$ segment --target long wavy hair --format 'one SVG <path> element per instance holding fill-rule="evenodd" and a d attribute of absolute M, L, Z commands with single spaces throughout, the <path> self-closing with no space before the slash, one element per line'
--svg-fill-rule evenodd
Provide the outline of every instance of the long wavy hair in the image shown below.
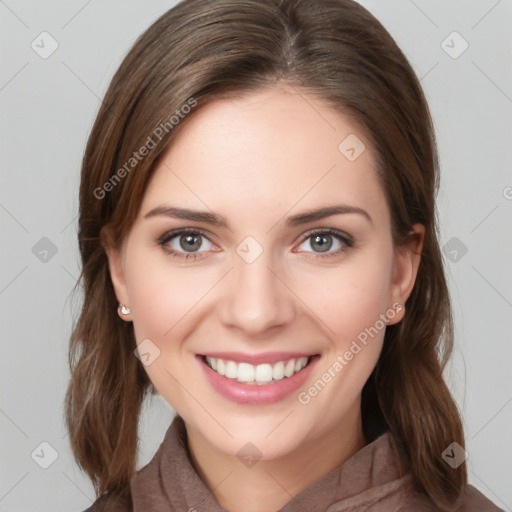
<path fill-rule="evenodd" d="M 83 271 L 77 284 L 83 287 L 83 303 L 71 335 L 69 358 L 71 377 L 66 396 L 66 419 L 74 457 L 93 482 L 97 494 L 124 492 L 135 472 L 138 440 L 138 420 L 145 395 L 156 392 L 134 352 L 136 345 L 133 326 L 117 317 L 118 305 L 109 273 L 102 231 L 107 226 L 119 245 L 132 227 L 157 159 L 187 120 L 185 104 L 199 106 L 218 98 L 236 97 L 282 82 L 316 95 L 340 112 L 351 116 L 363 127 L 377 155 L 379 177 L 390 208 L 394 246 L 406 243 L 412 224 L 421 223 L 427 229 L 415 286 L 405 305 L 407 313 L 400 323 L 387 327 L 381 357 L 363 390 L 362 407 L 363 429 L 368 442 L 389 430 L 405 451 L 415 483 L 440 510 L 448 510 L 468 480 L 465 463 L 453 470 L 440 455 L 453 440 L 464 446 L 464 435 L 457 407 L 443 379 L 443 370 L 453 347 L 453 325 L 449 297 L 438 239 L 435 198 L 439 183 L 438 159 L 433 127 L 426 100 L 414 71 L 388 32 L 367 10 L 352 0 L 185 0 L 166 12 L 139 37 L 113 77 L 89 137 L 82 164 L 78 239 Z M 142 159 L 139 149 L 148 145 L 149 138 L 157 142 Z"/>

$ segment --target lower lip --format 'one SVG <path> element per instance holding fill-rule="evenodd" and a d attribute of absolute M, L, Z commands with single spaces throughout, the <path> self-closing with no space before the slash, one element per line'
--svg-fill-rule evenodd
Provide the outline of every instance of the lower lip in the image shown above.
<path fill-rule="evenodd" d="M 206 377 L 214 389 L 226 398 L 236 403 L 256 405 L 270 404 L 278 402 L 294 392 L 302 386 L 309 376 L 313 368 L 317 362 L 320 356 L 313 356 L 307 366 L 291 377 L 283 379 L 272 384 L 262 385 L 241 383 L 234 379 L 230 379 L 220 375 L 209 367 L 203 359 L 203 357 L 198 355 L 197 357 Z"/>

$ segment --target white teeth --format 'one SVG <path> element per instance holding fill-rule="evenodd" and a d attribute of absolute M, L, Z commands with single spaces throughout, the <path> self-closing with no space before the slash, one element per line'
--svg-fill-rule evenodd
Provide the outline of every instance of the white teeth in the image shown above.
<path fill-rule="evenodd" d="M 293 359 L 289 361 L 288 361 L 285 367 L 285 369 L 284 373 L 286 377 L 290 377 L 294 374 L 295 368 L 295 360 Z"/>
<path fill-rule="evenodd" d="M 212 369 L 217 370 L 217 359 L 213 358 L 209 356 L 206 356 L 206 359 L 209 365 Z"/>
<path fill-rule="evenodd" d="M 267 383 L 271 381 L 273 377 L 272 365 L 268 364 L 261 364 L 256 367 L 256 370 L 254 375 L 254 379 L 259 383 Z"/>
<path fill-rule="evenodd" d="M 278 380 L 280 380 L 284 378 L 285 372 L 285 366 L 283 362 L 277 362 L 273 367 L 273 379 Z"/>
<path fill-rule="evenodd" d="M 217 366 L 216 370 L 219 375 L 224 376 L 225 374 L 225 365 L 223 360 L 219 359 L 217 359 L 216 366 Z M 213 369 L 213 366 L 212 367 Z"/>
<path fill-rule="evenodd" d="M 206 361 L 209 366 L 220 375 L 232 379 L 236 379 L 240 382 L 251 384 L 262 385 L 281 380 L 285 377 L 290 377 L 301 370 L 307 365 L 309 358 L 305 357 L 278 362 L 273 365 L 266 363 L 255 366 L 245 362 L 239 363 L 206 356 Z"/>
<path fill-rule="evenodd" d="M 236 379 L 237 377 L 237 370 L 238 370 L 237 366 L 238 366 L 235 362 L 231 361 L 227 361 L 226 364 L 226 368 L 225 375 L 227 378 Z"/>
<path fill-rule="evenodd" d="M 236 375 L 238 382 L 250 382 L 254 381 L 255 371 L 254 366 L 246 363 L 238 363 L 238 370 Z M 236 363 L 231 363 L 234 364 L 236 367 Z"/>

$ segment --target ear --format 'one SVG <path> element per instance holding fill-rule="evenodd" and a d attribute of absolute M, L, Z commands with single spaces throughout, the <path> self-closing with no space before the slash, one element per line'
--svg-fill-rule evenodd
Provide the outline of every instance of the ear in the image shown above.
<path fill-rule="evenodd" d="M 124 252 L 122 247 L 118 247 L 113 241 L 111 234 L 108 229 L 104 227 L 101 231 L 101 236 L 102 244 L 107 255 L 109 271 L 116 297 L 119 303 L 124 305 L 130 307 L 124 272 Z M 126 321 L 133 321 L 130 313 L 121 315 L 119 312 L 119 316 Z"/>
<path fill-rule="evenodd" d="M 396 248 L 394 253 L 393 271 L 390 292 L 390 302 L 388 307 L 393 309 L 396 313 L 395 317 L 389 319 L 388 324 L 395 324 L 403 319 L 405 312 L 405 303 L 412 292 L 416 278 L 421 258 L 421 253 L 424 241 L 425 229 L 422 224 L 415 224 L 409 234 L 411 239 L 405 244 Z"/>

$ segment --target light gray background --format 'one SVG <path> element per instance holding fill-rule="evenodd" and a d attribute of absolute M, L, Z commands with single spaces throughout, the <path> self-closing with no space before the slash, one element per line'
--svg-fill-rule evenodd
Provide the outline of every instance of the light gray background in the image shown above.
<path fill-rule="evenodd" d="M 101 98 L 122 57 L 139 34 L 175 1 L 66 0 L 54 1 L 0 0 L 1 67 L 0 82 L 1 134 L 1 172 L 0 219 L 2 230 L 0 290 L 2 357 L 0 371 L 0 428 L 1 436 L 0 511 L 82 511 L 94 500 L 93 487 L 73 462 L 63 421 L 63 399 L 68 379 L 67 348 L 72 316 L 71 290 L 80 271 L 76 237 L 77 194 L 81 156 Z M 410 59 L 424 86 L 436 125 L 442 165 L 442 190 L 439 201 L 443 245 L 448 243 L 447 264 L 456 322 L 456 350 L 447 377 L 464 416 L 470 481 L 505 510 L 512 511 L 512 428 L 512 380 L 510 376 L 512 312 L 511 232 L 512 194 L 511 153 L 512 117 L 511 0 L 363 0 L 364 4 L 383 22 Z M 141 420 L 142 440 L 139 467 L 151 459 L 174 413 L 160 397 L 147 404 Z M 49 32 L 60 46 L 48 59 L 42 59 L 30 46 L 43 30 Z M 51 462 L 51 449 L 39 445 L 47 441 L 59 455 L 50 467 L 43 469 L 37 463 Z M 42 252 L 48 241 L 34 247 L 45 236 L 56 246 L 56 254 Z M 457 31 L 470 47 L 455 59 L 465 42 L 451 32 Z"/>

